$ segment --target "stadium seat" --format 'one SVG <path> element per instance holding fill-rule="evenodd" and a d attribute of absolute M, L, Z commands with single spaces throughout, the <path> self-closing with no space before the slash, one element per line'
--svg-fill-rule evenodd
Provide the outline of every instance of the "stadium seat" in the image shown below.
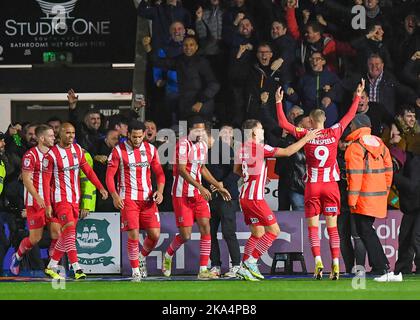
<path fill-rule="evenodd" d="M 273 261 L 271 269 L 271 273 L 272 275 L 277 274 L 283 274 L 287 275 L 298 274 L 307 274 L 307 271 L 304 256 L 302 252 L 278 252 L 274 254 L 274 256 Z M 302 271 L 300 272 L 294 272 L 293 269 L 293 263 L 296 261 L 300 261 Z M 280 260 L 284 262 L 284 268 L 283 272 L 277 272 L 276 270 L 277 264 Z"/>

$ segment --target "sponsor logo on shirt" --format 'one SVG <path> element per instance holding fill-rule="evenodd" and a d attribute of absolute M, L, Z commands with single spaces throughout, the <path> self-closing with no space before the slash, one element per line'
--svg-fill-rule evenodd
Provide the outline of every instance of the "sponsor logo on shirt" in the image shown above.
<path fill-rule="evenodd" d="M 79 169 L 79 165 L 77 165 L 79 164 L 63 168 L 63 172 L 64 171 L 78 170 Z"/>
<path fill-rule="evenodd" d="M 149 167 L 150 165 L 148 161 L 145 162 L 131 163 L 128 164 L 129 167 Z"/>

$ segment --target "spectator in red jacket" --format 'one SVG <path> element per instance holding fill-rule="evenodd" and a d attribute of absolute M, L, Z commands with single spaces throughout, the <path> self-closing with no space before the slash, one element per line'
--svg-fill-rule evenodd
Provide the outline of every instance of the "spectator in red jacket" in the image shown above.
<path fill-rule="evenodd" d="M 300 31 L 296 18 L 296 0 L 290 0 L 287 4 L 285 17 L 289 31 L 293 38 L 301 41 L 299 52 L 299 57 L 303 68 L 308 69 L 309 65 L 309 58 L 313 52 L 321 52 L 326 58 L 328 71 L 329 70 L 333 72 L 338 72 L 338 55 L 355 55 L 355 51 L 348 43 L 336 41 L 329 35 L 323 33 L 322 27 L 319 22 L 313 21 L 308 22 L 305 26 L 305 31 L 303 35 Z"/>

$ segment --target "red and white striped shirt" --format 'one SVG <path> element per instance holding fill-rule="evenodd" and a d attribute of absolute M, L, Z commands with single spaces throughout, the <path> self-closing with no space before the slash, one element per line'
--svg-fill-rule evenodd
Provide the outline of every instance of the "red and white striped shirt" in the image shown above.
<path fill-rule="evenodd" d="M 22 159 L 22 170 L 27 171 L 32 173 L 32 177 L 31 179 L 36 192 L 41 196 L 39 197 L 44 198 L 43 187 L 42 166 L 42 162 L 44 155 L 39 149 L 39 148 L 35 146 L 27 151 L 24 155 Z M 25 206 L 31 206 L 38 205 L 36 201 L 24 186 L 24 196 Z"/>
<path fill-rule="evenodd" d="M 103 189 L 102 185 L 86 160 L 81 146 L 75 143 L 68 148 L 61 148 L 58 144 L 52 147 L 44 157 L 43 162 L 44 190 L 46 206 L 50 205 L 50 191 L 51 193 L 51 202 L 54 203 L 65 202 L 78 205 L 80 197 L 80 192 L 79 169 L 81 169 L 98 190 Z"/>
<path fill-rule="evenodd" d="M 338 123 L 333 126 L 322 130 L 322 134 L 317 138 L 306 143 L 304 147 L 306 158 L 306 162 L 307 172 L 305 178 L 305 182 L 314 183 L 323 182 L 340 181 L 340 170 L 337 161 L 337 149 L 339 140 L 344 130 L 342 123 Z M 307 129 L 295 128 L 295 136 L 299 139 L 306 135 Z"/>
<path fill-rule="evenodd" d="M 106 180 L 107 187 L 110 192 L 116 192 L 114 178 L 115 174 L 119 169 L 118 182 L 118 191 L 119 195 L 122 199 L 141 200 L 147 201 L 151 200 L 153 193 L 151 181 L 151 167 L 156 176 L 158 184 L 165 184 L 165 178 L 163 170 L 161 166 L 158 153 L 156 147 L 144 141 L 140 147 L 134 148 L 127 142 L 120 143 L 113 149 L 108 159 L 107 177 Z"/>
<path fill-rule="evenodd" d="M 178 164 L 186 164 L 186 170 L 194 180 L 201 184 L 201 171 L 202 165 L 206 163 L 207 159 L 208 147 L 206 143 L 202 141 L 194 143 L 186 138 L 182 138 L 176 145 L 175 158 L 175 164 L 173 170 L 173 177 L 174 177 L 172 189 L 172 196 L 179 197 L 193 197 L 199 195 L 199 190 L 185 180 L 179 173 Z"/>
<path fill-rule="evenodd" d="M 277 149 L 270 146 L 253 142 L 247 142 L 242 145 L 238 155 L 242 168 L 242 174 L 244 181 L 244 183 L 241 189 L 240 199 L 259 200 L 263 200 L 265 193 L 265 186 L 267 174 L 267 169 L 266 158 L 274 157 Z"/>

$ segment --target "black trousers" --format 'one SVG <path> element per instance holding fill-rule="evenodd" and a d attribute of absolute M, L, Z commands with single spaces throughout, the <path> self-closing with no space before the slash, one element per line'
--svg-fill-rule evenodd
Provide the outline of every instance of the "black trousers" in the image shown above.
<path fill-rule="evenodd" d="M 291 202 L 290 199 L 290 186 L 291 184 L 289 179 L 279 179 L 278 182 L 278 210 L 281 211 L 290 211 Z"/>
<path fill-rule="evenodd" d="M 389 262 L 385 255 L 384 251 L 379 239 L 373 226 L 375 219 L 374 217 L 358 214 L 353 214 L 355 221 L 356 226 L 356 230 L 366 248 L 368 255 L 369 262 L 372 268 L 372 271 L 376 273 L 386 273 L 389 268 Z"/>
<path fill-rule="evenodd" d="M 411 273 L 412 271 L 413 259 L 416 265 L 416 271 L 420 271 L 420 212 L 413 213 L 407 214 L 403 214 L 398 241 L 399 246 L 398 251 L 398 259 L 395 265 L 395 273 L 403 272 L 404 273 Z"/>
<path fill-rule="evenodd" d="M 210 221 L 211 233 L 211 247 L 210 258 L 212 267 L 215 266 L 221 266 L 222 264 L 220 256 L 220 250 L 219 243 L 217 239 L 217 233 L 220 224 L 221 227 L 223 238 L 226 242 L 232 262 L 232 265 L 240 265 L 240 250 L 238 241 L 236 235 L 236 212 L 239 208 L 237 200 L 225 201 L 219 196 L 211 201 L 210 200 L 211 217 Z"/>

